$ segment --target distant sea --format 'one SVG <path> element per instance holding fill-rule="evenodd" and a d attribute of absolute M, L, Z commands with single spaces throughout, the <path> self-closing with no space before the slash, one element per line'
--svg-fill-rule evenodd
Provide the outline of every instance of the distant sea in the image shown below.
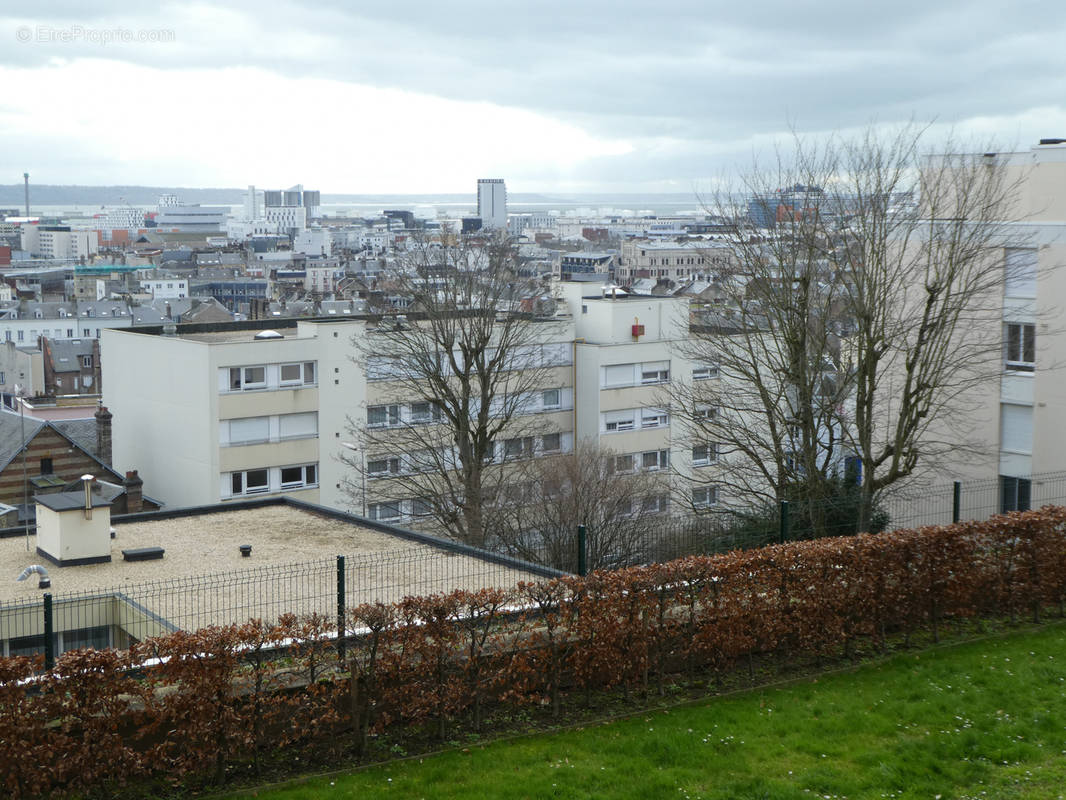
<path fill-rule="evenodd" d="M 161 194 L 176 194 L 183 202 L 228 207 L 236 211 L 242 208 L 244 189 L 190 189 L 159 187 L 35 186 L 31 184 L 30 209 L 34 216 L 91 216 L 111 207 L 128 205 L 153 210 Z M 508 209 L 510 213 L 539 212 L 561 216 L 664 215 L 698 215 L 703 213 L 698 200 L 693 193 L 657 194 L 552 194 L 508 193 Z M 472 194 L 322 194 L 322 209 L 327 216 L 371 217 L 380 215 L 383 210 L 408 210 L 423 218 L 455 218 L 476 213 L 476 197 Z M 0 209 L 22 209 L 24 201 L 22 185 L 0 185 Z"/>

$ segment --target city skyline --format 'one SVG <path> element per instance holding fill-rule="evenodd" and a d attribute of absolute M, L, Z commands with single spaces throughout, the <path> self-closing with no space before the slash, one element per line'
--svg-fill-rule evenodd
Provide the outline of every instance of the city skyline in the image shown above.
<path fill-rule="evenodd" d="M 594 3 L 508 8 L 482 2 L 348 9 L 328 2 L 311 7 L 235 2 L 220 8 L 166 4 L 150 11 L 107 2 L 85 8 L 64 4 L 0 12 L 0 76 L 13 91 L 0 107 L 0 173 L 14 180 L 27 170 L 38 183 L 195 186 L 288 185 L 300 179 L 326 193 L 464 193 L 478 175 L 505 175 L 513 192 L 709 192 L 723 174 L 773 157 L 774 145 L 794 132 L 814 138 L 867 125 L 933 121 L 934 137 L 953 126 L 964 140 L 995 140 L 1000 149 L 1013 149 L 1066 132 L 1066 95 L 1057 42 L 1066 26 L 1066 13 L 1053 5 L 907 2 L 880 7 L 822 3 L 815 9 L 777 2 L 707 11 L 705 3 L 673 3 L 655 8 Z"/>

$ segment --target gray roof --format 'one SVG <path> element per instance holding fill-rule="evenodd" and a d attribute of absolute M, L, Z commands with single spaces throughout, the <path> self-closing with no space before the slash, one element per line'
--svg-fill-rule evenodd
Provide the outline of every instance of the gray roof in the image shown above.
<path fill-rule="evenodd" d="M 74 339 L 49 339 L 52 366 L 55 372 L 81 372 L 80 357 L 87 355 L 92 355 L 94 339 L 90 338 L 78 338 Z"/>
<path fill-rule="evenodd" d="M 97 449 L 96 422 L 94 418 L 46 421 L 28 416 L 24 418 L 17 413 L 4 409 L 0 411 L 0 470 L 7 467 L 21 453 L 23 440 L 23 424 L 25 432 L 25 440 L 28 444 L 44 427 L 48 426 L 90 456 L 113 476 L 121 478 L 109 465 L 101 460 Z"/>
<path fill-rule="evenodd" d="M 36 502 L 54 511 L 65 511 L 83 509 L 85 500 L 83 491 L 76 492 L 63 492 L 39 495 L 33 496 Z M 92 507 L 99 507 L 110 506 L 111 501 L 99 496 L 90 494 Z"/>

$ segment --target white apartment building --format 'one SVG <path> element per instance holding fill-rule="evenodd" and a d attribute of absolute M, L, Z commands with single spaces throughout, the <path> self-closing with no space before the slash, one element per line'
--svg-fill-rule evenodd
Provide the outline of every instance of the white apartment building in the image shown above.
<path fill-rule="evenodd" d="M 507 208 L 506 191 L 504 179 L 479 179 L 477 184 L 478 190 L 478 216 L 482 219 L 482 229 L 507 229 Z"/>
<path fill-rule="evenodd" d="M 20 229 L 21 237 L 21 248 L 35 257 L 58 260 L 77 260 L 95 255 L 98 251 L 98 239 L 95 231 L 73 231 L 67 226 L 22 225 Z"/>
<path fill-rule="evenodd" d="M 677 381 L 719 380 L 717 365 L 695 364 L 680 354 L 678 345 L 688 336 L 689 306 L 687 299 L 671 297 L 638 297 L 615 293 L 602 294 L 599 287 L 578 283 L 563 283 L 561 293 L 575 320 L 575 356 L 576 434 L 579 442 L 594 442 L 615 454 L 612 468 L 619 472 L 655 472 L 663 474 L 661 494 L 643 500 L 646 511 L 685 513 L 686 509 L 711 507 L 721 500 L 712 475 L 719 468 L 718 445 L 712 442 L 694 442 L 671 412 L 670 385 Z"/>
<path fill-rule="evenodd" d="M 105 230 L 123 230 L 134 231 L 145 227 L 145 210 L 128 206 L 108 209 L 101 228 Z"/>
<path fill-rule="evenodd" d="M 734 263 L 733 253 L 727 243 L 711 241 L 673 242 L 641 239 L 623 242 L 615 273 L 616 280 L 622 285 L 630 285 L 639 279 L 671 280 L 675 283 L 709 279 Z"/>
<path fill-rule="evenodd" d="M 985 443 L 977 457 L 960 461 L 951 474 L 936 475 L 937 479 L 999 479 L 1001 511 L 1038 507 L 1042 500 L 1041 474 L 1066 470 L 1066 371 L 1066 332 L 1062 325 L 1062 305 L 1066 290 L 1066 140 L 1053 139 L 1024 151 L 976 156 L 1007 167 L 1009 178 L 1023 181 L 1011 219 L 1023 220 L 1010 226 L 1023 246 L 1003 249 L 1004 277 L 1000 315 L 988 323 L 1002 327 L 1003 348 L 997 384 L 977 392 L 972 415 L 978 441 Z"/>
<path fill-rule="evenodd" d="M 141 290 L 151 295 L 153 299 L 179 299 L 187 297 L 189 293 L 188 282 L 186 278 L 168 277 L 140 281 Z"/>

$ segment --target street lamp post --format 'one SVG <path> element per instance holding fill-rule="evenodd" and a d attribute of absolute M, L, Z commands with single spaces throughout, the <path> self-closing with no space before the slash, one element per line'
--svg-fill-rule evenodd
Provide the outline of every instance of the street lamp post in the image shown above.
<path fill-rule="evenodd" d="M 23 476 L 23 512 L 25 516 L 24 530 L 26 550 L 30 551 L 29 528 L 28 481 L 27 454 L 24 412 L 23 387 L 19 384 L 15 384 L 16 401 L 19 405 L 20 415 L 21 441 Z"/>

